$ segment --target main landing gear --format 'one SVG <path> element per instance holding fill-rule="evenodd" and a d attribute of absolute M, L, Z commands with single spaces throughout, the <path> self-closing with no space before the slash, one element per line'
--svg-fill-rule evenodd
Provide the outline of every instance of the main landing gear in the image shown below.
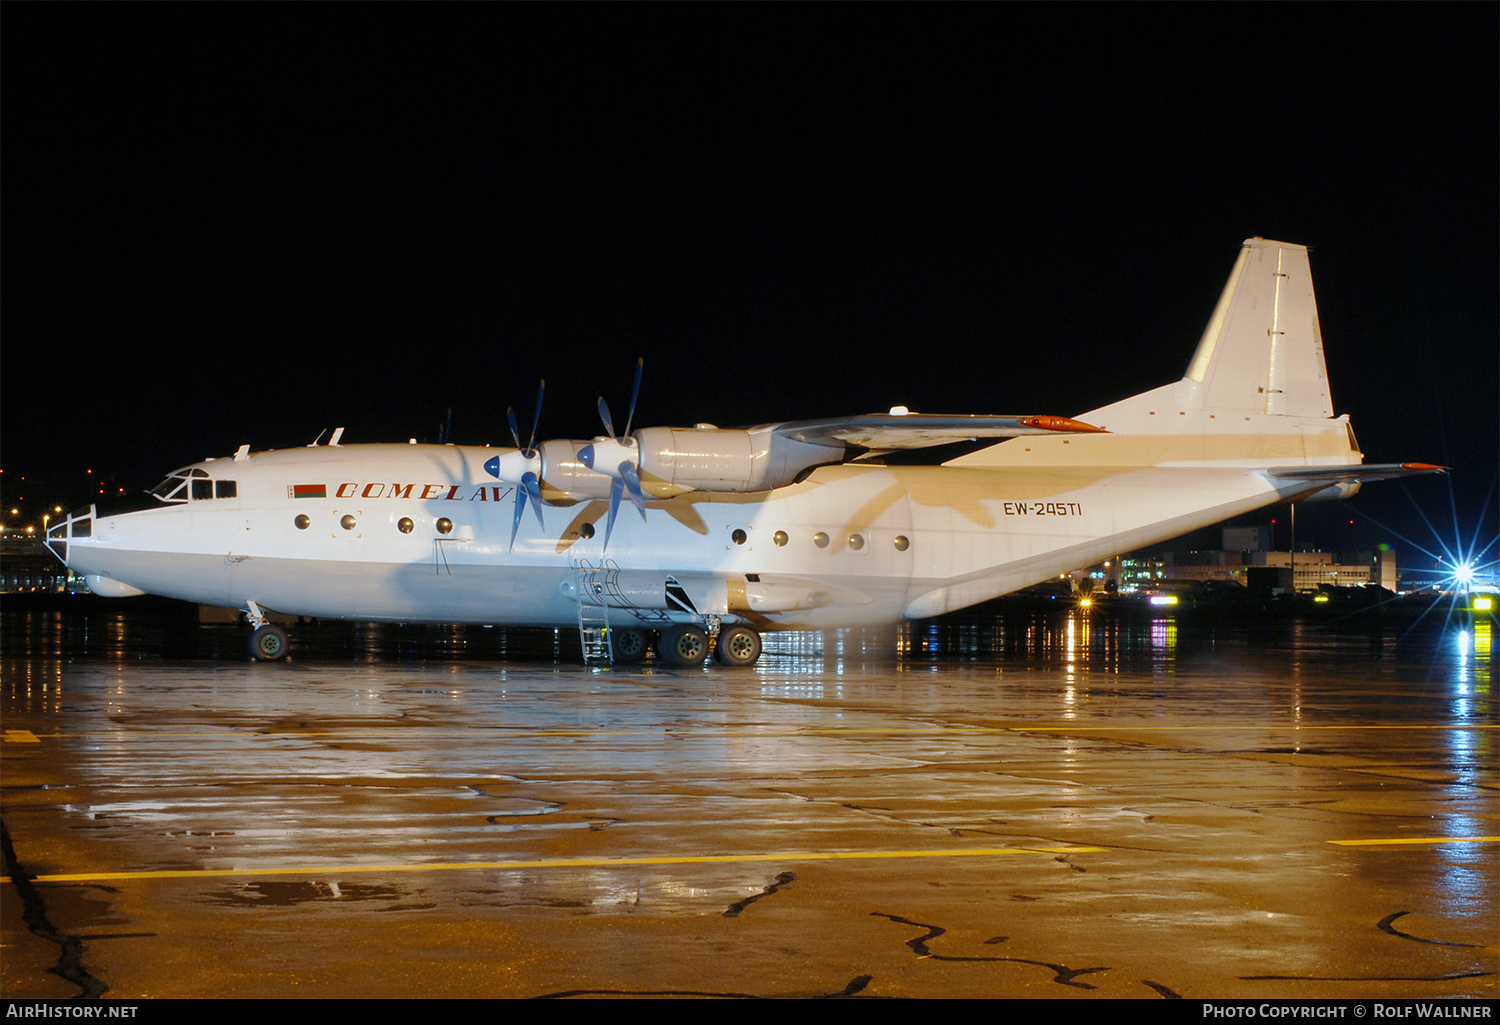
<path fill-rule="evenodd" d="M 701 666 L 707 659 L 711 648 L 708 633 L 699 626 L 691 624 L 678 624 L 663 630 L 655 643 L 657 656 L 668 664 L 687 667 Z M 761 639 L 757 631 L 742 625 L 723 627 L 712 649 L 715 660 L 723 666 L 744 667 L 752 666 L 761 654 Z"/>
<path fill-rule="evenodd" d="M 718 637 L 715 652 L 715 658 L 721 665 L 747 667 L 753 665 L 761 655 L 761 637 L 754 629 L 741 625 L 736 625 L 722 629 Z"/>
<path fill-rule="evenodd" d="M 250 656 L 257 661 L 278 661 L 285 658 L 289 652 L 289 640 L 287 632 L 280 626 L 270 623 L 264 613 L 254 601 L 247 601 L 247 617 L 254 628 L 249 638 L 248 647 Z"/>
<path fill-rule="evenodd" d="M 615 664 L 634 664 L 644 659 L 650 647 L 650 639 L 644 631 L 633 629 L 610 629 L 609 640 L 611 647 L 611 661 Z"/>
<path fill-rule="evenodd" d="M 657 655 L 670 664 L 687 667 L 695 667 L 703 664 L 709 653 L 710 648 L 708 635 L 702 628 L 691 624 L 678 624 L 663 630 L 660 634 L 656 643 Z"/>

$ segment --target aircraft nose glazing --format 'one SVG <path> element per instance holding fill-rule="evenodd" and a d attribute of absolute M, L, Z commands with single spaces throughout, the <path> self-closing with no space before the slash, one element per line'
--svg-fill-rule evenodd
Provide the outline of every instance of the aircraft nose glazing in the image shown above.
<path fill-rule="evenodd" d="M 56 523 L 51 525 L 47 531 L 46 544 L 56 557 L 65 565 L 69 565 L 69 541 L 91 537 L 94 514 L 94 507 L 90 506 L 86 512 L 68 512 Z"/>

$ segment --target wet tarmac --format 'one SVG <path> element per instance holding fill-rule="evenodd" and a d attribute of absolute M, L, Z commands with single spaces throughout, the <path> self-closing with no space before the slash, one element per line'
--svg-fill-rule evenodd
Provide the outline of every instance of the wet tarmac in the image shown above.
<path fill-rule="evenodd" d="M 581 668 L 574 638 L 544 633 L 316 625 L 295 632 L 292 662 L 246 662 L 240 627 L 199 625 L 168 613 L 7 611 L 3 613 L 3 813 L 7 880 L 0 888 L 3 993 L 10 998 L 549 996 L 1336 998 L 1496 997 L 1500 966 L 1500 765 L 1489 628 L 1090 618 L 1077 613 L 993 612 L 882 632 L 773 636 L 755 669 Z"/>

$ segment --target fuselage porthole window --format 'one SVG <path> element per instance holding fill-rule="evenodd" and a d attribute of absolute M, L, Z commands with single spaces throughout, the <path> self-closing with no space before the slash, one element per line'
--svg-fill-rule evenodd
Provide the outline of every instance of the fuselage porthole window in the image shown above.
<path fill-rule="evenodd" d="M 773 534 L 772 541 L 779 547 L 785 546 L 788 542 L 789 538 L 785 531 L 778 530 Z"/>
<path fill-rule="evenodd" d="M 402 517 L 397 524 L 398 530 L 405 534 L 411 533 L 414 529 L 414 521 L 408 517 Z"/>
<path fill-rule="evenodd" d="M 830 542 L 829 536 L 823 532 L 819 532 L 814 535 L 813 540 L 816 546 L 820 548 L 826 548 Z"/>
<path fill-rule="evenodd" d="M 305 514 L 299 514 L 293 521 L 298 530 L 307 530 L 311 522 L 310 517 Z"/>
<path fill-rule="evenodd" d="M 909 539 L 903 535 L 898 535 L 893 542 L 895 548 L 899 551 L 906 551 L 910 545 Z"/>
<path fill-rule="evenodd" d="M 451 520 L 447 518 L 441 518 L 436 521 L 436 527 L 439 533 L 443 534 L 447 534 L 451 532 L 453 528 L 453 524 Z"/>
<path fill-rule="evenodd" d="M 341 528 L 347 531 L 355 528 L 356 524 L 356 518 L 351 514 L 345 514 L 340 521 Z"/>

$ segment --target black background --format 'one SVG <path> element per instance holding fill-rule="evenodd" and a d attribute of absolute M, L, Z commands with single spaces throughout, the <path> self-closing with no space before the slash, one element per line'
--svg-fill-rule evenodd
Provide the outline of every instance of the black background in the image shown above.
<path fill-rule="evenodd" d="M 1409 565 L 1440 536 L 1494 537 L 1497 466 L 1497 6 L 325 5 L 6 5 L 3 12 L 3 459 L 6 506 L 82 497 L 93 480 L 133 490 L 203 456 L 304 444 L 340 425 L 346 442 L 435 440 L 451 408 L 455 442 L 508 445 L 507 405 L 529 424 L 539 378 L 547 378 L 542 436 L 593 436 L 600 393 L 623 419 L 636 357 L 647 366 L 636 425 L 711 421 L 725 426 L 886 410 L 1075 414 L 1181 376 L 1243 239 L 1254 234 L 1310 245 L 1334 400 L 1373 461 L 1423 460 L 1453 466 L 1452 478 L 1369 486 L 1356 501 L 1299 517 L 1299 538 L 1341 549 L 1393 541 Z"/>

